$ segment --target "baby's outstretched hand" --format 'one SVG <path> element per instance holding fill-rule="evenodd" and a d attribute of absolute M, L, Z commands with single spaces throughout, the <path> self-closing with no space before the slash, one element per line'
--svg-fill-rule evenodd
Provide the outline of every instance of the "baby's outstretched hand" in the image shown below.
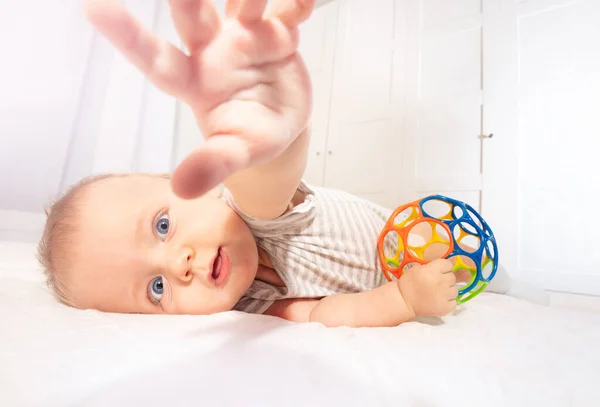
<path fill-rule="evenodd" d="M 456 286 L 456 278 L 452 270 L 453 266 L 452 262 L 446 259 L 439 259 L 424 265 L 416 265 L 406 270 L 398 282 L 401 293 L 406 303 L 413 312 L 415 316 L 444 316 L 455 310 L 456 306 L 456 298 L 458 294 L 458 290 Z"/>
<path fill-rule="evenodd" d="M 236 172 L 270 161 L 286 149 L 304 129 L 308 122 L 311 102 L 311 86 L 305 66 L 297 51 L 298 41 L 298 25 L 310 16 L 315 0 L 276 0 L 265 10 L 267 0 L 227 0 L 225 20 L 219 18 L 211 0 L 170 0 L 172 19 L 177 30 L 188 50 L 187 54 L 157 37 L 132 17 L 123 6 L 113 0 L 87 0 L 86 14 L 96 28 L 157 87 L 187 103 L 193 111 L 206 142 L 182 162 L 173 174 L 173 188 L 178 195 L 189 198 L 201 195 Z"/>

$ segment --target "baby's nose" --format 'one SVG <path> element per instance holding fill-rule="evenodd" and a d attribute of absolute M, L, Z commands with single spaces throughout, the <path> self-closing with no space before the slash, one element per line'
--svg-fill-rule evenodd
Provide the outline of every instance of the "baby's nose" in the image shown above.
<path fill-rule="evenodd" d="M 192 264 L 194 256 L 194 252 L 191 248 L 186 246 L 179 249 L 178 251 L 171 260 L 168 266 L 170 272 L 174 277 L 186 282 L 191 280 L 193 276 L 192 271 Z"/>

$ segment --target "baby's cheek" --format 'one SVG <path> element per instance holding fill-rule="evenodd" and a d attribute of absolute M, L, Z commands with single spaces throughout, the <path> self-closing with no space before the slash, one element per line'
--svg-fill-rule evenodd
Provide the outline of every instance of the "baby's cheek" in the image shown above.
<path fill-rule="evenodd" d="M 218 214 L 219 222 L 224 232 L 230 235 L 238 234 L 248 227 L 243 221 L 234 211 L 229 208 L 225 209 L 221 209 Z"/>

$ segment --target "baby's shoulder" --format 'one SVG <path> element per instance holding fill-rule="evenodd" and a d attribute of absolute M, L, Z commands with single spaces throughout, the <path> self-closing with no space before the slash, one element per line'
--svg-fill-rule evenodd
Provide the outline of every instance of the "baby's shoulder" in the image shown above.
<path fill-rule="evenodd" d="M 281 215 L 274 219 L 262 219 L 251 216 L 244 212 L 239 206 L 228 189 L 223 189 L 222 198 L 228 205 L 248 226 L 253 234 L 257 238 L 263 238 L 294 233 L 293 231 L 305 228 L 312 223 L 318 212 L 315 200 L 315 191 L 306 182 L 301 182 L 290 202 L 286 211 Z"/>
<path fill-rule="evenodd" d="M 244 213 L 238 206 L 230 193 L 226 189 L 222 195 L 228 205 L 240 216 L 249 227 L 256 238 L 266 238 L 286 235 L 311 234 L 311 229 L 320 230 L 324 228 L 330 230 L 337 225 L 350 223 L 357 224 L 369 223 L 369 224 L 385 222 L 391 214 L 390 210 L 356 195 L 338 189 L 309 185 L 306 181 L 301 181 L 285 213 L 277 218 L 268 220 L 254 218 Z"/>

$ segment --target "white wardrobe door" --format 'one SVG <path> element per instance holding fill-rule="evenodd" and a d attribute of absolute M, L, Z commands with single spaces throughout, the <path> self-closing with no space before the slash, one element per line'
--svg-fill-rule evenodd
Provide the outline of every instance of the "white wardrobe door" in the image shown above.
<path fill-rule="evenodd" d="M 398 192 L 399 176 L 401 166 L 397 117 L 394 108 L 398 101 L 394 88 L 395 71 L 394 67 L 395 5 L 393 0 L 381 0 L 374 2 L 358 0 L 340 0 L 339 5 L 339 23 L 337 32 L 333 90 L 326 159 L 325 182 L 326 187 L 342 189 L 389 207 L 396 205 Z"/>
<path fill-rule="evenodd" d="M 600 102 L 600 52 L 598 46 L 600 35 L 600 2 L 593 0 L 584 0 L 557 5 L 555 1 L 538 2 L 539 7 L 529 7 L 523 2 L 519 17 L 520 90 L 519 94 L 520 176 L 520 245 L 519 267 L 527 273 L 538 274 L 551 288 L 584 291 L 600 294 L 600 246 L 597 242 L 598 230 L 594 219 L 600 200 L 600 124 L 598 117 Z"/>
<path fill-rule="evenodd" d="M 517 210 L 504 212 L 504 221 L 515 225 L 509 238 L 518 242 L 514 255 L 516 265 L 524 277 L 538 281 L 550 289 L 600 295 L 600 246 L 597 240 L 598 233 L 597 208 L 600 201 L 600 123 L 597 118 L 600 104 L 600 53 L 597 48 L 600 35 L 600 2 L 593 0 L 570 1 L 564 0 L 520 1 L 518 9 L 514 9 L 514 28 L 518 34 L 492 39 L 496 43 L 512 38 L 512 55 L 518 55 L 518 85 L 515 98 L 518 102 L 517 135 L 514 145 L 518 152 L 518 173 L 508 172 L 504 184 L 514 186 L 507 200 L 515 203 Z M 509 132 L 501 137 L 513 137 Z"/>
<path fill-rule="evenodd" d="M 480 209 L 480 196 L 482 185 L 481 169 L 482 93 L 482 2 L 478 0 L 422 0 L 407 2 L 407 13 L 410 17 L 407 38 L 407 73 L 406 86 L 407 108 L 404 126 L 404 146 L 406 159 L 405 178 L 409 183 L 406 199 L 414 199 L 437 193 L 468 202 L 475 208 Z"/>
<path fill-rule="evenodd" d="M 324 182 L 324 174 L 325 158 L 331 99 L 331 93 L 333 77 L 333 67 L 335 52 L 335 43 L 338 18 L 338 1 L 325 4 L 315 9 L 311 18 L 300 26 L 301 39 L 299 51 L 305 62 L 311 78 L 313 93 L 313 104 L 311 124 L 311 142 L 309 148 L 307 167 L 304 178 L 309 184 L 321 186 Z"/>

